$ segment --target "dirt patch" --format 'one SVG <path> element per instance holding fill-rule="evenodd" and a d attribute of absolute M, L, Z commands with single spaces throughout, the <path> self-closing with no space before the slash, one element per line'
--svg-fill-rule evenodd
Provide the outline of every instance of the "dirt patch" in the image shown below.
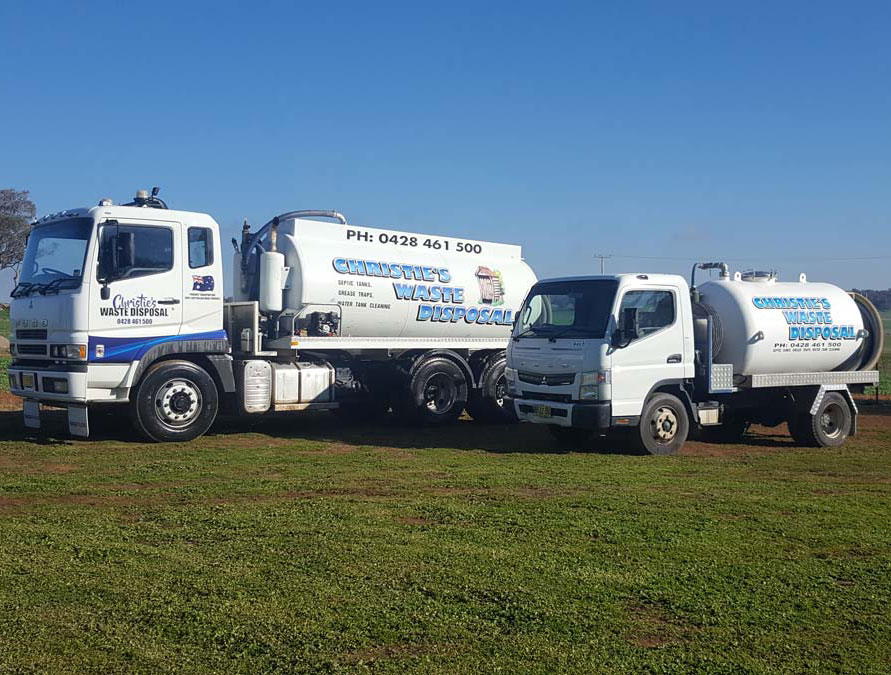
<path fill-rule="evenodd" d="M 342 664 L 355 666 L 363 664 L 368 664 L 384 660 L 400 659 L 423 655 L 439 651 L 443 648 L 432 645 L 401 644 L 394 644 L 367 648 L 346 653 L 341 658 Z"/>
<path fill-rule="evenodd" d="M 420 517 L 400 517 L 396 520 L 403 524 L 415 526 L 428 526 L 436 524 L 428 519 Z"/>
<path fill-rule="evenodd" d="M 688 641 L 698 628 L 683 623 L 673 616 L 664 608 L 656 604 L 640 604 L 631 606 L 627 611 L 632 620 L 633 626 L 626 635 L 626 639 L 637 647 L 649 649 L 662 648 L 683 644 Z"/>
<path fill-rule="evenodd" d="M 349 486 L 334 488 L 326 488 L 311 490 L 290 491 L 278 493 L 223 496 L 210 498 L 210 503 L 217 505 L 231 505 L 243 503 L 283 501 L 303 499 L 317 499 L 337 497 L 357 497 L 374 498 L 395 496 L 397 493 L 387 487 L 370 486 Z"/>
<path fill-rule="evenodd" d="M 22 399 L 19 397 L 5 391 L 0 391 L 0 410 L 8 411 L 22 410 Z"/>
<path fill-rule="evenodd" d="M 79 470 L 81 467 L 73 464 L 57 463 L 49 463 L 44 466 L 44 468 L 47 473 L 58 474 L 65 474 L 74 472 Z"/>
<path fill-rule="evenodd" d="M 61 463 L 38 461 L 27 462 L 9 457 L 5 456 L 0 456 L 0 472 L 4 472 L 12 474 L 29 475 L 56 474 L 65 474 L 75 472 L 82 468 L 78 465 L 66 463 Z"/>
<path fill-rule="evenodd" d="M 145 506 L 148 500 L 116 495 L 56 495 L 54 496 L 30 496 L 0 497 L 0 511 L 5 510 L 21 511 L 33 506 L 51 506 L 56 505 L 98 507 L 121 507 L 138 505 Z"/>
<path fill-rule="evenodd" d="M 310 450 L 302 451 L 298 454 L 302 456 L 306 455 L 319 456 L 336 456 L 350 454 L 356 452 L 359 448 L 359 446 L 333 442 L 325 444 L 322 448 Z"/>

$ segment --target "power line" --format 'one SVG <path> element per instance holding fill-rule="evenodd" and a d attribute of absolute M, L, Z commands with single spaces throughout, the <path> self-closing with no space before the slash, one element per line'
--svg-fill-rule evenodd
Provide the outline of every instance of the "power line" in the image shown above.
<path fill-rule="evenodd" d="M 854 262 L 884 260 L 891 260 L 891 255 L 852 257 L 815 257 L 797 256 L 789 257 L 759 254 L 743 258 L 738 257 L 708 256 L 649 256 L 614 254 L 606 257 L 611 257 L 625 259 L 678 261 L 710 260 L 715 259 L 728 262 L 746 262 L 751 260 L 768 258 L 772 260 L 806 262 Z M 602 257 L 594 255 L 595 258 Z"/>
<path fill-rule="evenodd" d="M 610 254 L 594 254 L 594 258 L 600 260 L 601 274 L 605 274 L 605 260 L 614 257 Z"/>

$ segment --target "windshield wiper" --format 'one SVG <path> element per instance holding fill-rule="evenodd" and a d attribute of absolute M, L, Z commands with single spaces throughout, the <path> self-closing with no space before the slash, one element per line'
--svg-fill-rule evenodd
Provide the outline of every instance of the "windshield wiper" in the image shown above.
<path fill-rule="evenodd" d="M 61 287 L 61 283 L 64 281 L 68 281 L 77 277 L 67 276 L 69 277 L 59 277 L 43 285 L 38 291 L 42 295 L 52 292 L 58 293 Z"/>
<path fill-rule="evenodd" d="M 557 338 L 561 337 L 574 330 L 584 331 L 590 333 L 591 333 L 591 330 L 583 327 L 575 326 L 570 325 L 558 332 L 551 334 L 548 338 L 549 342 L 556 342 Z"/>
<path fill-rule="evenodd" d="M 525 329 L 519 333 L 513 336 L 513 341 L 519 341 L 520 338 L 526 335 L 533 333 L 535 330 L 534 326 L 529 328 Z"/>
<path fill-rule="evenodd" d="M 26 295 L 28 291 L 34 284 L 27 282 L 19 282 L 15 287 L 9 295 L 13 298 L 17 298 Z"/>
<path fill-rule="evenodd" d="M 520 338 L 527 335 L 541 331 L 548 332 L 546 329 L 552 329 L 557 327 L 552 324 L 542 324 L 538 326 L 530 326 L 529 328 L 525 329 L 513 337 L 513 340 L 517 341 Z"/>

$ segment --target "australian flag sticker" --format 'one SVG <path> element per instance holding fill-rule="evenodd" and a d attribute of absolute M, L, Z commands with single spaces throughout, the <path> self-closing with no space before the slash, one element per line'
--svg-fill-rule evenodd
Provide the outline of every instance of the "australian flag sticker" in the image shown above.
<path fill-rule="evenodd" d="M 193 291 L 214 291 L 214 280 L 213 276 L 205 276 L 193 275 Z"/>

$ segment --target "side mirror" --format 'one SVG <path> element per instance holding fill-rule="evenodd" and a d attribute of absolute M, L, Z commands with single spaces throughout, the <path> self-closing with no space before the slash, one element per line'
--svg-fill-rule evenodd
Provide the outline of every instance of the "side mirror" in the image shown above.
<path fill-rule="evenodd" d="M 116 278 L 118 273 L 118 243 L 119 227 L 117 221 L 107 221 L 100 230 L 97 270 L 97 279 L 102 285 L 100 297 L 104 300 L 111 296 L 107 285 Z"/>
<path fill-rule="evenodd" d="M 625 308 L 622 313 L 620 327 L 615 330 L 611 337 L 611 346 L 617 348 L 626 348 L 631 342 L 640 336 L 638 308 Z"/>
<path fill-rule="evenodd" d="M 611 347 L 619 349 L 627 347 L 634 339 L 632 332 L 627 329 L 617 328 L 611 335 L 610 343 Z"/>

